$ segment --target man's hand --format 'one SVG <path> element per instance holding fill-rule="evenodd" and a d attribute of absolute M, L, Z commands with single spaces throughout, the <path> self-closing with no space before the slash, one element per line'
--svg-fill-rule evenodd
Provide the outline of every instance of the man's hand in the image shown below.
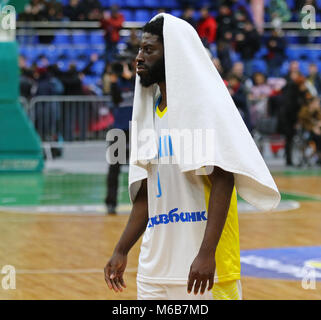
<path fill-rule="evenodd" d="M 188 287 L 187 289 L 188 293 L 191 293 L 194 284 L 194 294 L 198 294 L 200 288 L 200 294 L 204 294 L 208 282 L 209 282 L 208 286 L 208 290 L 212 289 L 214 283 L 214 279 L 215 267 L 216 267 L 214 255 L 206 254 L 198 254 L 191 265 L 188 280 Z"/>
<path fill-rule="evenodd" d="M 121 292 L 124 290 L 122 289 L 127 287 L 124 281 L 123 276 L 127 263 L 127 255 L 125 255 L 118 253 L 114 253 L 113 255 L 104 268 L 105 280 L 109 288 L 110 289 L 115 291 L 116 292 L 120 291 Z"/>

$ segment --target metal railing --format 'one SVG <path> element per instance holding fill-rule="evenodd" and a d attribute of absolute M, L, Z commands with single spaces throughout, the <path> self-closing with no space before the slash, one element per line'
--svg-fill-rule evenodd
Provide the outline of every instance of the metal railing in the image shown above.
<path fill-rule="evenodd" d="M 61 141 L 71 141 L 105 140 L 106 130 L 112 123 L 113 119 L 110 110 L 112 106 L 111 97 L 107 96 L 97 97 L 99 96 L 38 96 L 33 98 L 29 101 L 22 97 L 20 101 L 30 119 L 43 142 L 52 146 L 58 145 Z"/>
<path fill-rule="evenodd" d="M 31 28 L 36 29 L 96 29 L 100 28 L 100 23 L 97 21 L 33 21 L 29 22 L 21 21 L 17 21 L 17 29 Z M 302 30 L 302 26 L 301 22 L 285 22 L 281 24 L 283 30 Z M 123 25 L 123 29 L 141 28 L 146 22 L 125 21 Z M 271 22 L 264 22 L 264 29 L 271 29 L 275 28 Z M 321 30 L 321 22 L 316 22 L 316 30 Z"/>

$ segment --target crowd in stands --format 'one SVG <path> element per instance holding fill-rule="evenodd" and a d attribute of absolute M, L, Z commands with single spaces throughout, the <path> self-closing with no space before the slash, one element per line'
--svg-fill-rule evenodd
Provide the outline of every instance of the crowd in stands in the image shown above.
<path fill-rule="evenodd" d="M 96 21 L 101 19 L 101 13 L 112 5 L 121 3 L 122 7 L 131 9 L 140 8 L 155 9 L 155 4 L 161 6 L 163 5 L 162 1 L 152 1 L 136 0 L 136 6 L 133 6 L 133 1 L 103 0 L 31 0 L 23 13 L 19 15 L 19 21 L 59 21 L 63 20 L 70 21 Z M 267 2 L 263 0 L 225 0 L 209 1 L 187 0 L 179 0 L 170 5 L 165 2 L 164 7 L 169 7 L 179 9 L 186 7 L 198 8 L 205 4 L 211 7 L 212 11 L 218 13 L 222 4 L 226 4 L 234 13 L 238 10 L 246 13 L 258 27 L 260 33 L 263 33 L 262 23 L 268 20 L 273 21 L 276 25 L 280 22 L 299 21 L 302 15 L 301 10 L 304 5 L 313 5 L 317 13 L 320 13 L 320 2 L 316 0 L 271 0 Z"/>
<path fill-rule="evenodd" d="M 319 155 L 318 163 L 321 164 L 321 113 L 319 97 L 321 96 L 321 78 L 316 63 L 310 63 L 308 73 L 302 74 L 298 60 L 290 62 L 287 74 L 282 74 L 280 66 L 287 60 L 286 51 L 287 44 L 280 23 L 293 20 L 293 11 L 298 15 L 303 5 L 310 4 L 320 11 L 315 0 L 296 1 L 292 12 L 284 0 L 271 0 L 268 9 L 274 28 L 268 36 L 263 34 L 264 1 L 229 0 L 215 1 L 215 5 L 202 7 L 197 11 L 193 0 L 180 1 L 185 6 L 180 17 L 188 22 L 196 29 L 214 64 L 224 80 L 251 134 L 264 127 L 264 119 L 277 119 L 269 124 L 274 126 L 274 131 L 284 135 L 286 162 L 289 166 L 293 163 L 291 150 L 294 136 L 298 125 L 310 132 L 316 151 Z M 70 0 L 68 5 L 64 5 L 59 1 L 32 0 L 30 4 L 18 19 L 28 21 L 61 20 L 79 21 L 98 20 L 104 32 L 106 50 L 102 57 L 92 53 L 88 64 L 79 70 L 72 62 L 68 70 L 62 71 L 55 65 L 51 65 L 45 56 L 38 57 L 38 62 L 28 67 L 24 56 L 20 56 L 21 82 L 21 94 L 28 98 L 37 95 L 55 95 L 112 94 L 115 101 L 115 82 L 134 83 L 135 57 L 139 47 L 139 37 L 136 29 L 132 29 L 124 50 L 120 53 L 118 47 L 120 34 L 125 18 L 118 6 L 113 5 L 107 11 L 99 0 Z M 105 62 L 105 68 L 98 85 L 84 85 L 83 78 L 92 73 L 92 67 L 101 57 Z M 262 47 L 266 48 L 265 58 L 268 74 L 254 68 L 253 61 L 257 53 Z M 213 8 L 217 14 L 213 16 Z M 166 10 L 161 8 L 159 12 Z"/>

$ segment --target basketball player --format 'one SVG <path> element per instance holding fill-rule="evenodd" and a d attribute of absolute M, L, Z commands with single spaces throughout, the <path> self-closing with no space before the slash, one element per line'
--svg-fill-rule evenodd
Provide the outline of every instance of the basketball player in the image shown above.
<path fill-rule="evenodd" d="M 120 291 L 126 286 L 123 277 L 126 265 L 128 252 L 146 229 L 148 221 L 148 211 L 155 213 L 167 212 L 172 208 L 181 208 L 195 192 L 202 197 L 191 199 L 191 207 L 200 208 L 198 212 L 206 211 L 203 193 L 204 186 L 209 196 L 209 204 L 207 222 L 201 215 L 201 220 L 194 223 L 185 224 L 176 224 L 167 229 L 161 230 L 156 230 L 158 226 L 153 226 L 155 234 L 155 239 L 145 239 L 145 257 L 140 257 L 140 261 L 146 263 L 142 270 L 148 269 L 148 276 L 152 275 L 154 268 L 156 277 L 145 277 L 142 273 L 138 279 L 138 299 L 188 299 L 194 297 L 198 299 L 204 297 L 211 300 L 211 290 L 214 282 L 215 260 L 216 252 L 219 259 L 224 256 L 229 258 L 225 263 L 219 262 L 219 271 L 222 275 L 221 280 L 228 280 L 225 287 L 229 289 L 226 293 L 226 298 L 241 298 L 238 226 L 233 174 L 217 167 L 207 179 L 202 176 L 181 174 L 174 165 L 163 165 L 159 169 L 155 168 L 148 179 L 144 180 L 134 203 L 128 224 L 113 254 L 105 269 L 106 281 L 110 289 Z M 166 128 L 167 117 L 166 86 L 162 30 L 163 26 L 163 19 L 159 19 L 144 26 L 140 50 L 137 56 L 137 72 L 140 77 L 142 86 L 148 87 L 156 82 L 159 86 L 161 94 L 155 109 L 155 128 Z M 162 182 L 160 192 L 167 192 L 155 202 L 151 198 L 151 193 L 147 191 L 158 179 L 158 175 Z M 202 240 L 201 245 L 190 266 L 184 264 L 191 260 L 190 254 L 194 253 L 197 246 L 200 242 L 195 239 Z M 226 226 L 224 242 L 218 245 L 227 216 L 229 221 Z M 180 191 L 176 186 L 181 186 Z"/>
<path fill-rule="evenodd" d="M 153 112 L 153 124 L 158 137 L 158 162 L 147 166 L 145 178 L 140 180 L 138 191 L 132 199 L 133 207 L 126 227 L 112 255 L 105 268 L 105 280 L 109 288 L 117 292 L 122 291 L 126 286 L 123 275 L 126 267 L 128 252 L 143 234 L 137 277 L 137 300 L 153 299 L 162 300 L 180 299 L 184 300 L 237 299 L 242 299 L 240 276 L 240 256 L 235 173 L 216 165 L 210 174 L 196 175 L 194 170 L 182 172 L 177 164 L 171 161 L 176 152 L 171 135 L 163 135 L 164 130 L 169 128 L 169 116 L 171 105 L 167 106 L 169 96 L 165 49 L 164 17 L 174 22 L 185 31 L 193 33 L 192 28 L 184 21 L 162 13 L 144 26 L 140 48 L 136 59 L 139 82 L 135 85 L 143 88 L 140 93 L 157 84 L 159 89 L 154 104 L 149 106 Z M 194 61 L 193 72 L 199 72 L 195 68 L 199 62 Z M 203 46 L 198 37 L 195 45 Z M 209 59 L 205 52 L 200 49 L 205 59 Z M 141 118 L 148 110 L 141 110 Z M 178 58 L 182 52 L 175 52 Z M 179 122 L 184 119 L 174 119 Z M 185 110 L 185 115 L 190 110 Z M 186 65 L 186 69 L 192 66 Z M 135 101 L 133 117 L 135 113 Z"/>

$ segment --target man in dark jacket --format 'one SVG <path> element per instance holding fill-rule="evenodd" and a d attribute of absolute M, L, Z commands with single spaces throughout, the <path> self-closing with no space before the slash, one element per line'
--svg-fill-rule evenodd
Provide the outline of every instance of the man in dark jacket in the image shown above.
<path fill-rule="evenodd" d="M 246 76 L 251 77 L 252 75 L 252 62 L 254 57 L 256 53 L 260 47 L 260 37 L 258 33 L 254 28 L 253 24 L 249 21 L 246 21 L 243 30 L 238 32 L 235 37 L 235 50 L 240 53 L 241 57 L 244 64 L 244 71 Z"/>

